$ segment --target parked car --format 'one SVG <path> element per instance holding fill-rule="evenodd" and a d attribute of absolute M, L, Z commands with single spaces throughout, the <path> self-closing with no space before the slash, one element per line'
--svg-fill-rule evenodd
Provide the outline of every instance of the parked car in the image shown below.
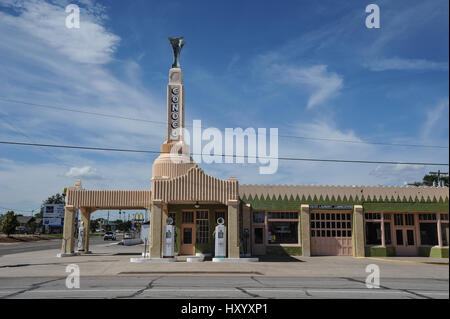
<path fill-rule="evenodd" d="M 128 232 L 124 234 L 123 239 L 134 239 L 135 235 L 134 237 L 134 233 L 133 233 Z"/>
<path fill-rule="evenodd" d="M 105 233 L 104 238 L 105 242 L 107 240 L 116 240 L 116 237 L 114 233 L 110 231 L 109 231 Z"/>

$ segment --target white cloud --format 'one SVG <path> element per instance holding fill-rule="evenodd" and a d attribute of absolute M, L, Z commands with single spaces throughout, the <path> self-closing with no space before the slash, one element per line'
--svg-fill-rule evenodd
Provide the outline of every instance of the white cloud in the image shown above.
<path fill-rule="evenodd" d="M 77 109 L 83 111 L 119 115 L 142 119 L 163 120 L 164 116 L 161 110 L 161 104 L 141 82 L 139 65 L 132 61 L 118 62 L 123 64 L 123 74 L 115 74 L 108 70 L 106 62 L 114 59 L 111 39 L 117 37 L 106 31 L 89 10 L 82 13 L 88 24 L 95 25 L 87 32 L 80 28 L 82 39 L 73 52 L 66 44 L 66 36 L 69 29 L 49 26 L 43 31 L 35 31 L 29 27 L 30 23 L 39 29 L 39 23 L 47 13 L 52 16 L 58 12 L 63 16 L 67 14 L 58 6 L 42 1 L 35 0 L 30 2 L 18 2 L 27 9 L 22 12 L 19 6 L 14 7 L 20 13 L 16 16 L 0 12 L 0 54 L 2 58 L 0 72 L 0 81 L 6 84 L 0 88 L 0 96 L 37 103 Z M 159 147 L 164 125 L 128 121 L 123 119 L 101 118 L 84 114 L 62 112 L 15 104 L 8 105 L 2 101 L 5 111 L 17 127 L 23 127 L 36 141 L 84 144 L 97 143 L 96 146 L 112 146 Z M 51 41 L 57 49 L 49 45 L 49 40 L 41 35 L 52 29 Z M 99 47 L 94 45 L 92 41 L 106 44 Z M 27 21 L 26 16 L 31 14 L 31 22 Z"/>
<path fill-rule="evenodd" d="M 445 135 L 447 140 L 446 142 L 448 145 L 449 124 L 448 120 L 449 112 L 449 100 L 450 99 L 446 98 L 437 103 L 438 104 L 431 108 L 426 112 L 426 119 L 424 123 L 421 135 L 423 140 L 431 144 L 440 144 L 435 141 L 438 140 L 438 135 L 444 133 L 443 135 Z"/>
<path fill-rule="evenodd" d="M 448 71 L 449 69 L 448 63 L 444 62 L 436 62 L 423 59 L 407 59 L 395 57 L 393 58 L 375 59 L 366 64 L 367 67 L 373 71 L 399 70 L 427 70 Z"/>
<path fill-rule="evenodd" d="M 61 193 L 63 187 L 73 186 L 77 178 L 73 177 L 67 176 L 67 168 L 60 164 L 52 162 L 46 163 L 29 163 L 0 158 L 0 206 L 5 207 L 18 208 L 28 210 L 38 210 L 43 200 L 54 194 Z M 83 187 L 87 189 L 98 189 L 113 190 L 117 189 L 128 190 L 140 190 L 149 189 L 150 185 L 151 167 L 146 161 L 137 161 L 124 158 L 119 162 L 110 163 L 106 162 L 102 163 L 101 170 L 104 178 L 82 178 Z M 100 216 L 102 214 L 100 210 L 96 216 Z M 132 167 L 132 169 L 124 169 L 124 167 Z M 76 169 L 82 171 L 82 166 Z M 95 163 L 93 160 L 88 162 Z"/>
<path fill-rule="evenodd" d="M 80 179 L 82 178 L 85 179 L 101 179 L 102 177 L 97 171 L 96 169 L 89 166 L 86 166 L 82 167 L 71 167 L 69 171 L 65 174 L 68 178 L 69 177 Z"/>
<path fill-rule="evenodd" d="M 80 8 L 80 28 L 69 29 L 65 25 L 66 15 L 64 5 L 53 4 L 37 0 L 31 0 L 29 1 L 18 1 L 9 5 L 14 9 L 18 10 L 20 14 L 16 16 L 0 13 L 0 17 L 5 24 L 12 26 L 34 36 L 75 62 L 99 64 L 107 63 L 111 60 L 120 39 L 118 36 L 107 31 L 98 21 L 98 6 L 94 6 L 88 2 L 85 10 L 84 6 Z"/>
<path fill-rule="evenodd" d="M 120 71 L 110 72 L 108 62 L 115 59 L 114 54 L 119 37 L 106 30 L 102 21 L 104 14 L 93 1 L 82 1 L 81 29 L 66 29 L 64 5 L 69 1 L 0 1 L 14 10 L 16 14 L 10 14 L 10 10 L 0 13 L 0 96 L 40 104 L 52 105 L 85 111 L 160 121 L 164 120 L 164 103 L 155 94 L 142 84 L 140 77 L 140 66 L 133 61 L 114 61 Z M 153 155 L 109 152 L 92 152 L 56 149 L 22 148 L 2 146 L 0 158 L 0 202 L 4 207 L 37 208 L 46 197 L 61 191 L 63 187 L 72 186 L 78 177 L 88 181 L 82 185 L 89 189 L 149 189 Z M 93 116 L 34 107 L 27 105 L 1 102 L 0 135 L 4 139 L 38 143 L 82 145 L 125 148 L 141 148 L 157 150 L 163 141 L 164 125 Z M 26 134 L 29 139 L 1 121 L 3 117 Z M 77 35 L 70 35 L 69 31 L 81 32 Z"/>
<path fill-rule="evenodd" d="M 370 172 L 370 175 L 380 178 L 386 182 L 396 182 L 403 181 L 403 184 L 406 184 L 416 182 L 420 182 L 422 178 L 427 172 L 425 166 L 421 165 L 385 165 L 381 166 L 378 166 Z"/>
<path fill-rule="evenodd" d="M 277 65 L 273 65 L 270 70 L 271 77 L 275 77 L 281 82 L 302 89 L 306 89 L 310 92 L 310 96 L 308 100 L 307 107 L 309 109 L 325 102 L 338 94 L 343 85 L 343 80 L 341 76 L 334 72 L 329 72 L 326 65 L 316 65 L 308 67 L 290 67 Z"/>

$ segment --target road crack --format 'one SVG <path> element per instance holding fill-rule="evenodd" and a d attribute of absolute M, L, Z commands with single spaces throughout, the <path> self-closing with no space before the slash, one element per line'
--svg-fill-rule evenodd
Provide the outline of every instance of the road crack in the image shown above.
<path fill-rule="evenodd" d="M 32 284 L 29 288 L 24 289 L 14 293 L 0 297 L 0 299 L 4 299 L 14 297 L 20 294 L 22 294 L 30 291 L 35 290 L 41 287 L 43 285 L 52 282 L 65 279 L 67 277 L 60 277 L 58 278 L 41 282 Z"/>
<path fill-rule="evenodd" d="M 111 299 L 124 299 L 133 298 L 141 294 L 146 290 L 154 288 L 153 287 L 153 283 L 158 280 L 162 278 L 163 278 L 163 275 L 152 280 L 143 288 L 137 291 L 130 295 L 124 296 L 118 296 Z"/>

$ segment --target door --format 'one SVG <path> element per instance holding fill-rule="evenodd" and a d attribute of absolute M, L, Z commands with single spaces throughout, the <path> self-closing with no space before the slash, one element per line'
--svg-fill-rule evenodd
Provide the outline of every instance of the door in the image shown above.
<path fill-rule="evenodd" d="M 262 211 L 252 211 L 252 231 L 251 235 L 252 249 L 252 255 L 266 255 L 266 235 L 265 237 L 266 231 L 266 213 Z"/>
<path fill-rule="evenodd" d="M 253 245 L 252 254 L 255 255 L 265 255 L 265 251 L 264 232 L 264 226 L 256 226 L 254 227 L 253 228 Z"/>
<path fill-rule="evenodd" d="M 352 224 L 352 212 L 332 211 L 317 211 L 315 212 L 311 212 L 311 255 L 348 256 L 353 255 Z"/>
<path fill-rule="evenodd" d="M 195 251 L 195 233 L 194 212 L 192 211 L 186 211 L 182 213 L 181 234 L 181 238 L 180 255 L 194 255 Z"/>
<path fill-rule="evenodd" d="M 394 214 L 395 239 L 396 249 L 396 255 L 401 256 L 418 256 L 418 249 L 416 237 L 416 229 L 415 214 Z"/>

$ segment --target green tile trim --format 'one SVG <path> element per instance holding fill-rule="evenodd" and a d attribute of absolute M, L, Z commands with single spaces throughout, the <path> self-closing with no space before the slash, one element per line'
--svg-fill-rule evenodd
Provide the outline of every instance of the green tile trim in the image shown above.
<path fill-rule="evenodd" d="M 347 201 L 344 195 L 343 201 L 321 200 L 317 200 L 317 198 L 305 201 L 302 196 L 302 200 L 297 200 L 288 199 L 285 195 L 284 199 L 258 199 L 257 197 L 253 198 L 241 198 L 246 203 L 251 204 L 253 210 L 299 210 L 302 204 L 315 205 L 335 205 L 339 204 L 362 205 L 365 212 L 366 211 L 371 211 L 390 212 L 394 211 L 411 212 L 449 212 L 449 205 L 448 200 L 438 202 L 434 197 L 434 203 L 430 200 L 426 202 L 414 201 L 404 198 L 402 202 L 393 202 L 386 199 L 384 202 L 381 198 L 379 200 L 374 198 L 372 201 L 364 201 L 366 202 L 355 201 L 350 197 Z"/>
<path fill-rule="evenodd" d="M 364 211 L 369 211 L 390 212 L 394 211 L 409 212 L 449 212 L 449 205 L 440 203 L 428 203 L 414 202 L 412 203 L 363 203 Z"/>
<path fill-rule="evenodd" d="M 442 258 L 449 258 L 449 248 L 447 247 L 419 247 L 419 256 L 425 257 Z"/>
<path fill-rule="evenodd" d="M 365 256 L 368 257 L 384 257 L 395 256 L 396 252 L 395 247 L 390 246 L 386 247 L 374 246 L 366 246 L 365 249 Z"/>
<path fill-rule="evenodd" d="M 266 246 L 266 252 L 265 256 L 283 257 L 294 256 L 301 256 L 302 254 L 302 247 L 300 246 Z"/>

